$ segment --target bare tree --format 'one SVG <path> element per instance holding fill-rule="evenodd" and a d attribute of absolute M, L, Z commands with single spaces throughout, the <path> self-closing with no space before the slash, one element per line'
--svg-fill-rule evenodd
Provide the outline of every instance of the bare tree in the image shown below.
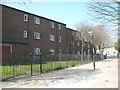
<path fill-rule="evenodd" d="M 110 33 L 105 29 L 107 28 L 103 25 L 100 25 L 94 26 L 87 24 L 84 22 L 79 22 L 81 23 L 76 23 L 75 26 L 78 31 L 78 34 L 80 34 L 75 37 L 81 36 L 79 38 L 83 40 L 83 39 L 87 42 L 91 42 L 92 40 L 92 38 L 89 33 L 91 30 L 93 34 L 93 42 L 97 47 L 96 48 L 100 49 L 103 45 L 106 46 L 104 45 L 109 45 L 110 43 L 110 37 L 108 33 Z"/>
<path fill-rule="evenodd" d="M 87 6 L 89 11 L 89 15 L 90 13 L 93 18 L 93 20 L 99 22 L 97 21 L 105 23 L 111 23 L 115 25 L 118 25 L 119 21 L 118 23 L 119 17 L 118 17 L 120 14 L 119 10 L 120 6 L 119 8 L 120 2 L 120 1 L 116 0 L 101 0 L 103 1 L 95 0 L 89 0 L 93 2 L 87 2 Z"/>
<path fill-rule="evenodd" d="M 0 0 L 0 4 L 17 4 L 24 5 L 28 3 L 32 3 L 31 0 Z"/>

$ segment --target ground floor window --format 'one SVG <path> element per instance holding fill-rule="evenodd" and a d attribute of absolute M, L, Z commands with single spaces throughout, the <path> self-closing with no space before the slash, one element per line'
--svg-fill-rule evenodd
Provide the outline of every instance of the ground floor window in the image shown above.
<path fill-rule="evenodd" d="M 78 55 L 80 55 L 80 51 L 78 51 Z"/>
<path fill-rule="evenodd" d="M 55 53 L 54 49 L 50 49 L 50 55 L 54 55 Z"/>
<path fill-rule="evenodd" d="M 62 54 L 62 50 L 60 48 L 59 50 L 59 54 L 61 55 Z"/>
<path fill-rule="evenodd" d="M 40 53 L 40 48 L 34 48 L 34 53 L 35 55 L 39 55 Z"/>

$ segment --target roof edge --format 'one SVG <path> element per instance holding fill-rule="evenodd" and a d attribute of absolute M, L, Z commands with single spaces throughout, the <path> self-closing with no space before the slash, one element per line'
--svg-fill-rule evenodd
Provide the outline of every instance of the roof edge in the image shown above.
<path fill-rule="evenodd" d="M 33 15 L 38 16 L 38 17 L 46 19 L 54 22 L 62 24 L 66 26 L 66 24 L 62 23 L 63 22 L 55 21 L 55 20 L 44 17 L 33 13 L 22 10 L 18 9 L 14 7 L 2 4 L 1 3 L 2 6 L 13 9 L 19 11 Z"/>

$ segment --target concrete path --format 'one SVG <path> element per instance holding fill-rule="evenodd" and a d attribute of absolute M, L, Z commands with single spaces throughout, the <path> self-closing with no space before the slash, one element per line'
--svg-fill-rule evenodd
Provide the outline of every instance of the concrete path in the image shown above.
<path fill-rule="evenodd" d="M 3 82 L 0 85 L 4 88 L 118 88 L 118 60 L 116 59 L 112 59 L 108 60 L 105 60 L 97 62 L 96 63 L 96 69 L 94 72 L 93 67 L 93 63 L 91 63 L 75 67 L 65 69 L 61 70 L 59 70 L 47 73 L 34 76 L 32 76 L 24 78 L 14 80 Z"/>
<path fill-rule="evenodd" d="M 108 68 L 104 70 L 100 70 L 105 73 L 90 87 L 93 88 L 118 88 L 118 60 L 113 59 L 113 62 L 112 60 L 110 64 L 109 62 L 109 66 L 106 67 Z"/>

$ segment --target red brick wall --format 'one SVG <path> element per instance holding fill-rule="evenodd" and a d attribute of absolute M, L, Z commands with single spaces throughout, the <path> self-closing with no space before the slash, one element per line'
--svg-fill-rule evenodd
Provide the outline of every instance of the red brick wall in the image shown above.
<path fill-rule="evenodd" d="M 50 53 L 50 49 L 54 49 L 55 50 L 55 54 L 58 54 L 58 50 L 60 49 L 62 50 L 62 54 L 70 54 L 71 52 L 69 51 L 70 47 L 70 44 L 73 40 L 74 42 L 74 46 L 72 46 L 73 51 L 74 49 L 75 54 L 77 54 L 79 50 L 81 53 L 81 48 L 82 44 L 81 40 L 76 40 L 74 36 L 72 35 L 72 31 L 77 32 L 71 29 L 67 28 L 66 29 L 66 24 L 65 24 L 55 21 L 39 16 L 15 9 L 9 7 L 3 6 L 2 11 L 3 15 L 2 20 L 3 18 L 2 24 L 3 22 L 2 33 L 3 43 L 11 43 L 13 46 L 13 52 L 15 55 L 17 60 L 25 60 L 29 58 L 27 58 L 31 52 L 34 54 L 34 48 L 40 48 L 43 55 L 44 54 L 48 54 Z M 40 34 L 40 40 L 35 40 L 34 37 L 34 32 L 39 32 Z M 34 17 L 36 17 L 40 19 L 40 24 L 38 25 L 37 26 L 34 22 Z M 24 29 L 28 31 L 28 37 L 25 39 L 23 36 Z M 55 35 L 55 40 L 54 42 L 50 41 L 50 34 Z M 56 28 L 51 28 L 49 27 L 49 23 L 50 21 L 54 22 L 54 27 Z M 24 14 L 27 14 L 29 17 L 27 22 L 24 21 Z M 61 24 L 62 28 L 61 30 L 58 30 L 58 24 Z M 62 40 L 62 42 L 58 42 L 58 37 L 61 36 Z M 78 41 L 80 42 L 80 46 L 77 45 Z M 85 47 L 84 50 L 87 51 L 87 47 Z"/>

